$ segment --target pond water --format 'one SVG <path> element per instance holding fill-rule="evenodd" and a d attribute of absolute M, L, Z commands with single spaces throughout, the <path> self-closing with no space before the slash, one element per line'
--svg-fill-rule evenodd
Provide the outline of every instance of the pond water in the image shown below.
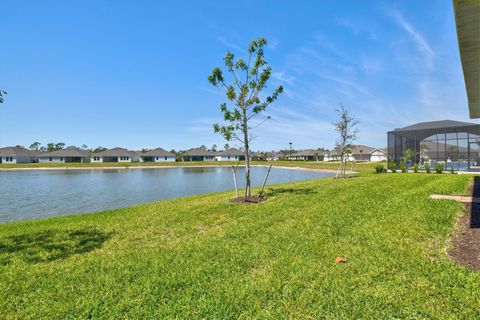
<path fill-rule="evenodd" d="M 44 170 L 6 171 L 0 172 L 0 222 L 31 219 L 97 211 L 186 196 L 234 189 L 232 171 L 230 167 L 188 167 L 186 168 L 126 169 L 84 170 Z M 334 175 L 329 173 L 276 168 L 272 168 L 268 182 L 270 184 L 328 177 Z M 262 184 L 266 171 L 264 167 L 252 167 L 252 184 L 257 186 Z M 244 168 L 238 168 L 237 177 L 239 188 L 244 184 Z"/>

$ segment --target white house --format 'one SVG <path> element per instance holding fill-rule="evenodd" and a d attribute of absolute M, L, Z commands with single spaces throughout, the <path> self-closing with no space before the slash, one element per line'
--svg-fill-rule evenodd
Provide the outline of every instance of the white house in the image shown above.
<path fill-rule="evenodd" d="M 38 156 L 41 152 L 34 151 L 21 147 L 5 147 L 0 149 L 0 163 L 10 164 L 31 163 L 38 162 Z"/>
<path fill-rule="evenodd" d="M 387 154 L 384 150 L 380 149 L 376 149 L 370 153 L 370 161 L 372 162 L 376 162 L 387 161 Z"/>
<path fill-rule="evenodd" d="M 90 158 L 90 154 L 86 151 L 72 146 L 64 149 L 40 154 L 38 157 L 40 163 L 80 163 L 89 162 Z"/>
<path fill-rule="evenodd" d="M 111 162 L 127 163 L 134 162 L 140 162 L 140 158 L 136 152 L 130 151 L 126 149 L 117 147 L 115 148 L 96 153 L 95 153 L 90 156 L 90 160 L 92 163 Z"/>
<path fill-rule="evenodd" d="M 176 155 L 165 150 L 161 148 L 158 148 L 151 150 L 142 154 L 141 156 L 145 162 L 175 162 L 176 160 Z"/>
<path fill-rule="evenodd" d="M 354 145 L 349 148 L 347 157 L 347 161 L 374 162 L 386 161 L 387 157 L 385 151 L 381 149 L 367 146 L 363 145 Z M 341 161 L 339 152 L 337 150 L 333 150 L 325 153 L 324 161 Z"/>
<path fill-rule="evenodd" d="M 194 148 L 185 152 L 182 156 L 182 160 L 185 161 L 215 161 L 215 154 L 207 150 L 200 148 Z"/>
<path fill-rule="evenodd" d="M 215 158 L 218 161 L 236 161 L 245 160 L 245 156 L 243 151 L 233 148 L 225 150 L 216 153 Z"/>

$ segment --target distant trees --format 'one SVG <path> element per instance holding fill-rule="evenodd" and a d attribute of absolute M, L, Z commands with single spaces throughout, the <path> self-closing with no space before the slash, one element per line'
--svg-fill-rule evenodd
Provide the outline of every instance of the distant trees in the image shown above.
<path fill-rule="evenodd" d="M 36 151 L 40 151 L 41 145 L 41 143 L 39 142 L 33 142 L 29 147 L 30 150 Z"/>
<path fill-rule="evenodd" d="M 216 152 L 217 150 L 217 145 L 215 144 L 213 144 L 211 148 L 212 153 L 213 152 Z"/>
<path fill-rule="evenodd" d="M 60 150 L 64 148 L 65 147 L 65 143 L 61 142 L 57 143 L 55 143 L 52 142 L 47 144 L 46 151 L 49 152 Z"/>
<path fill-rule="evenodd" d="M 93 153 L 103 152 L 103 151 L 107 150 L 107 148 L 99 146 L 92 150 Z"/>
<path fill-rule="evenodd" d="M 339 136 L 336 142 L 335 146 L 340 156 L 341 161 L 340 170 L 340 174 L 343 179 L 346 175 L 346 167 L 347 157 L 350 152 L 351 146 L 354 140 L 356 140 L 358 132 L 358 127 L 357 129 L 358 121 L 354 117 L 350 115 L 349 111 L 342 104 L 339 109 L 336 109 L 339 118 L 337 122 L 333 123 L 334 126 Z"/>
<path fill-rule="evenodd" d="M 222 135 L 227 141 L 236 140 L 243 144 L 246 163 L 246 167 L 245 174 L 246 178 L 245 195 L 245 201 L 249 201 L 251 197 L 250 164 L 250 143 L 252 139 L 251 130 L 261 124 L 271 117 L 267 116 L 263 121 L 258 122 L 252 126 L 252 121 L 255 117 L 263 112 L 270 104 L 274 102 L 283 91 L 283 86 L 277 87 L 270 96 L 259 95 L 266 87 L 271 75 L 271 69 L 264 57 L 264 47 L 267 43 L 265 38 L 261 37 L 256 40 L 251 41 L 248 48 L 247 60 L 241 59 L 235 59 L 234 53 L 228 52 L 223 58 L 227 71 L 231 76 L 229 82 L 226 78 L 221 68 L 214 68 L 211 74 L 208 78 L 209 82 L 214 86 L 225 91 L 226 97 L 233 107 L 229 108 L 226 103 L 222 103 L 220 107 L 225 123 L 221 125 L 217 123 L 213 126 L 214 132 Z"/>

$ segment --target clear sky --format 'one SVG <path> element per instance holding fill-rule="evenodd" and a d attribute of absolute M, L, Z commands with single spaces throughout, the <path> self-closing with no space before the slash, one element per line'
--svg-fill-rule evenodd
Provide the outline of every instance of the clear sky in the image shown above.
<path fill-rule="evenodd" d="M 293 142 L 294 148 L 333 147 L 336 136 L 331 123 L 335 120 L 335 110 L 341 102 L 360 120 L 358 143 L 380 147 L 386 146 L 386 131 L 421 121 L 448 119 L 468 121 L 467 102 L 458 50 L 451 0 L 407 1 L 346 1 L 135 1 L 131 0 L 33 1 L 0 0 L 0 87 L 9 92 L 0 108 L 0 145 L 28 145 L 34 141 L 110 147 L 121 146 L 133 149 L 162 146 L 167 149 L 184 149 L 201 145 L 225 145 L 223 138 L 213 133 L 212 124 L 222 118 L 218 106 L 225 98 L 207 82 L 207 78 L 213 68 L 222 65 L 222 58 L 227 50 L 242 56 L 250 40 L 263 35 L 270 42 L 265 55 L 274 71 L 270 89 L 282 83 L 286 92 L 267 111 L 273 118 L 256 131 L 253 149 L 267 150 L 288 148 L 288 142 Z"/>

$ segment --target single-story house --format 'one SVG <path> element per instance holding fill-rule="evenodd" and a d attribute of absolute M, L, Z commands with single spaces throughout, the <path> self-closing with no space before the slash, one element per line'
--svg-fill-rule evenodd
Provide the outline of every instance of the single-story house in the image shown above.
<path fill-rule="evenodd" d="M 81 163 L 90 161 L 90 155 L 87 151 L 71 146 L 64 149 L 54 151 L 40 154 L 38 157 L 40 163 Z"/>
<path fill-rule="evenodd" d="M 33 163 L 38 162 L 38 156 L 40 152 L 31 150 L 21 147 L 5 147 L 0 149 L 0 163 L 12 164 L 23 163 Z"/>
<path fill-rule="evenodd" d="M 182 160 L 185 161 L 215 161 L 215 155 L 214 153 L 209 151 L 202 148 L 194 148 L 185 152 L 182 156 Z"/>
<path fill-rule="evenodd" d="M 262 161 L 266 160 L 267 156 L 265 153 L 259 152 L 253 152 L 251 156 L 252 160 L 255 160 Z"/>
<path fill-rule="evenodd" d="M 232 148 L 222 151 L 216 153 L 215 158 L 218 161 L 238 161 L 245 160 L 245 156 L 243 151 L 233 148 Z"/>
<path fill-rule="evenodd" d="M 143 153 L 141 156 L 145 162 L 175 162 L 176 160 L 176 155 L 165 150 L 161 148 L 157 148 Z"/>
<path fill-rule="evenodd" d="M 361 145 L 353 145 L 350 149 L 347 157 L 347 161 L 351 161 L 374 162 L 386 161 L 387 157 L 386 152 L 382 149 Z M 341 159 L 340 155 L 338 150 L 333 150 L 326 153 L 324 159 L 326 161 L 340 161 Z"/>
<path fill-rule="evenodd" d="M 351 149 L 351 153 L 355 160 L 358 161 L 366 161 L 375 162 L 386 161 L 387 159 L 386 153 L 384 150 L 377 148 L 361 145 L 353 145 Z"/>
<path fill-rule="evenodd" d="M 280 152 L 273 152 L 269 154 L 266 159 L 269 161 L 273 161 L 282 160 L 286 158 L 284 154 Z"/>
<path fill-rule="evenodd" d="M 287 159 L 292 160 L 314 161 L 323 161 L 324 157 L 324 153 L 320 151 L 312 149 L 304 149 L 306 150 L 301 150 L 292 154 L 287 156 Z"/>
<path fill-rule="evenodd" d="M 125 163 L 132 162 L 140 162 L 140 157 L 136 152 L 127 150 L 127 149 L 116 147 L 118 148 L 109 149 L 101 152 L 95 153 L 90 156 L 90 160 L 92 163 L 107 162 L 121 162 Z"/>
<path fill-rule="evenodd" d="M 461 144 L 457 146 L 457 140 L 446 140 L 451 143 L 444 143 L 436 141 L 428 140 L 424 140 L 420 142 L 420 157 L 424 160 L 444 160 L 448 162 L 453 161 L 466 160 L 471 159 L 477 160 L 479 157 L 479 150 L 472 147 L 469 150 L 468 144 L 461 140 L 459 141 Z"/>

